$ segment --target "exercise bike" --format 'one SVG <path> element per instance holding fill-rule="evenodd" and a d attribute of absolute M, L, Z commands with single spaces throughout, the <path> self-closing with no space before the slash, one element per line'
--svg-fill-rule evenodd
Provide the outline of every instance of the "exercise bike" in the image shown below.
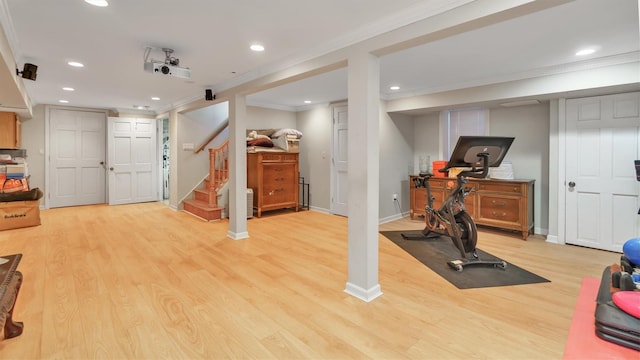
<path fill-rule="evenodd" d="M 471 190 L 465 187 L 469 177 L 476 178 L 485 178 L 488 173 L 488 168 L 499 166 L 514 139 L 510 137 L 480 137 L 460 136 L 450 160 L 440 172 L 445 172 L 454 167 L 462 167 L 471 169 L 461 171 L 457 176 L 457 183 L 455 187 L 443 202 L 439 209 L 434 208 L 434 198 L 431 192 L 429 180 L 434 174 L 422 173 L 414 179 L 414 187 L 426 189 L 427 203 L 425 207 L 425 226 L 420 239 L 436 237 L 443 235 L 451 238 L 455 247 L 460 251 L 461 259 L 451 260 L 446 263 L 457 271 L 463 271 L 464 267 L 474 265 L 492 266 L 498 268 L 506 269 L 507 263 L 501 260 L 483 260 L 479 259 L 476 247 L 477 241 L 477 227 L 472 217 L 466 211 L 464 202 L 465 198 Z M 402 233 L 403 239 L 414 240 L 419 239 Z"/>

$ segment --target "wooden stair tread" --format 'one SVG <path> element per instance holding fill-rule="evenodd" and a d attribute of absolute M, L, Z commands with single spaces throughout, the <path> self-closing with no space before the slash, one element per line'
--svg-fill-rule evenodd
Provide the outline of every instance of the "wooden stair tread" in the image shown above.
<path fill-rule="evenodd" d="M 184 204 L 188 204 L 202 209 L 205 210 L 214 210 L 223 209 L 220 207 L 214 206 L 210 206 L 207 202 L 198 200 L 189 199 L 185 200 L 184 199 Z"/>

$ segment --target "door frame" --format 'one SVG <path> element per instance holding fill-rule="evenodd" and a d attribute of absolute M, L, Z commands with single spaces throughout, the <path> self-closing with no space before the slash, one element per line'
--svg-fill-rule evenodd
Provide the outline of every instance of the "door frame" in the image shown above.
<path fill-rule="evenodd" d="M 560 98 L 558 101 L 557 113 L 558 127 L 558 151 L 557 178 L 554 182 L 550 180 L 549 184 L 555 183 L 557 187 L 557 223 L 558 229 L 557 234 L 557 238 L 553 239 L 548 237 L 547 241 L 555 242 L 559 244 L 566 244 L 566 170 L 566 113 L 566 98 Z"/>
<path fill-rule="evenodd" d="M 330 203 L 329 210 L 331 214 L 343 216 L 348 216 L 348 214 L 341 214 L 336 212 L 334 200 L 336 196 L 336 190 L 337 172 L 335 164 L 335 158 L 336 154 L 334 153 L 335 147 L 335 141 L 337 140 L 335 137 L 335 130 L 336 122 L 334 117 L 335 115 L 335 108 L 339 107 L 348 106 L 348 101 L 338 101 L 340 102 L 332 103 L 330 105 L 331 136 L 331 152 L 330 175 Z"/>
<path fill-rule="evenodd" d="M 107 124 L 108 114 L 109 114 L 108 110 L 62 106 L 49 105 L 45 105 L 45 138 L 44 153 L 45 157 L 44 161 L 45 169 L 45 192 L 43 208 L 45 209 L 49 209 L 50 203 L 49 198 L 50 190 L 50 172 L 51 168 L 50 163 L 50 120 L 51 120 L 50 116 L 51 110 L 83 111 L 88 112 L 103 113 L 105 121 L 105 145 L 106 147 L 107 135 L 106 128 Z M 105 170 L 105 199 L 108 199 L 108 172 Z M 109 149 L 105 149 L 106 152 Z"/>

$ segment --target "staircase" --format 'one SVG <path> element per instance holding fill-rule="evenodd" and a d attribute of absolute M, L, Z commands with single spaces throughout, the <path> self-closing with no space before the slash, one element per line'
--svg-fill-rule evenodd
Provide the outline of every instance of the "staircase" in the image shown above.
<path fill-rule="evenodd" d="M 183 200 L 183 210 L 207 221 L 218 220 L 222 217 L 222 209 L 218 204 L 218 192 L 228 180 L 229 173 L 228 152 L 228 140 L 219 147 L 214 149 L 209 148 L 209 176 L 205 183 L 204 189 L 198 189 L 194 190 L 194 199 Z"/>

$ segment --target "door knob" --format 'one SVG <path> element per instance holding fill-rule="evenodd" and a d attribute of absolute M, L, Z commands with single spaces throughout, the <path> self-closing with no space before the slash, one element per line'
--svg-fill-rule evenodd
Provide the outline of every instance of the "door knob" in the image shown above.
<path fill-rule="evenodd" d="M 576 184 L 574 183 L 576 182 L 570 181 L 568 184 L 568 185 L 570 188 L 574 188 Z"/>
<path fill-rule="evenodd" d="M 104 165 L 104 161 L 102 161 L 101 160 L 100 165 Z"/>
<path fill-rule="evenodd" d="M 112 171 L 115 169 L 112 167 L 110 167 L 109 170 Z"/>

